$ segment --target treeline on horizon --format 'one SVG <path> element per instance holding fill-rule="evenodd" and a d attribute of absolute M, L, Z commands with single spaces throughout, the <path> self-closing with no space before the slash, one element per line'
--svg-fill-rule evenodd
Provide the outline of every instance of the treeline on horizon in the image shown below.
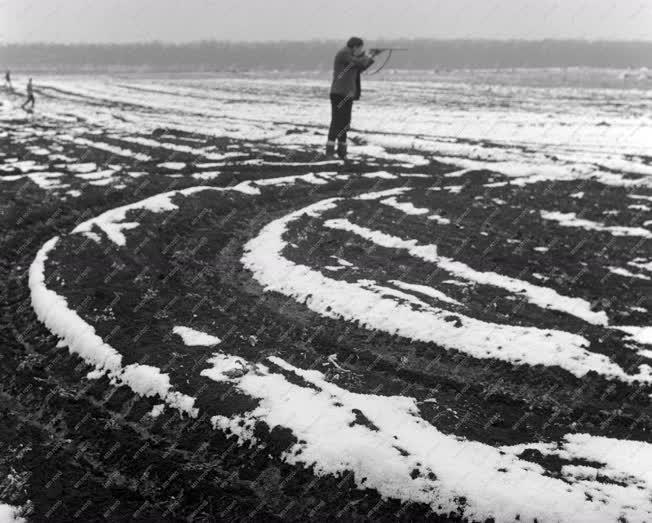
<path fill-rule="evenodd" d="M 344 42 L 315 40 L 303 42 L 289 41 L 251 43 L 216 41 L 206 41 L 178 44 L 157 42 L 118 44 L 5 44 L 0 46 L 0 66 L 16 69 L 58 70 L 132 68 L 168 71 L 290 70 L 330 70 L 334 53 Z M 425 69 L 553 67 L 596 67 L 629 68 L 652 67 L 652 42 L 638 41 L 538 40 L 532 41 L 402 39 L 396 40 L 368 41 L 366 45 L 376 47 L 407 47 L 410 51 L 393 55 L 390 67 L 397 69 Z"/>

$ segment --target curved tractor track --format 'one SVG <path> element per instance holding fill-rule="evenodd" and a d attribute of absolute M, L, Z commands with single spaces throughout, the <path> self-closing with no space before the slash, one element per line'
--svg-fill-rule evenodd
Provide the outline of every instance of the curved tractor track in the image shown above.
<path fill-rule="evenodd" d="M 652 518 L 652 481 L 649 476 L 652 378 L 649 313 L 651 296 L 649 186 L 643 162 L 626 175 L 614 168 L 563 169 L 554 176 L 529 170 L 515 179 L 513 159 L 491 168 L 476 158 L 444 164 L 431 154 L 396 148 L 367 158 L 366 165 L 346 169 L 334 162 L 312 162 L 310 149 L 287 149 L 270 141 L 217 137 L 170 126 L 138 131 L 114 118 L 102 122 L 16 121 L 3 128 L 3 194 L 13 195 L 3 214 L 10 227 L 4 236 L 2 337 L 8 349 L 2 365 L 6 452 L 2 454 L 3 498 L 35 520 L 302 520 L 306 519 L 476 521 L 645 521 Z"/>

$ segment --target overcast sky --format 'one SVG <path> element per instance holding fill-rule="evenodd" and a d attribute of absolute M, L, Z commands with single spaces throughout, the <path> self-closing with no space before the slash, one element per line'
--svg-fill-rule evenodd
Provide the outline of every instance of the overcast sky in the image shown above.
<path fill-rule="evenodd" d="M 0 0 L 0 42 L 128 42 L 158 40 L 176 42 L 210 39 L 242 41 L 323 39 L 344 39 L 355 34 L 371 40 L 382 37 L 485 38 L 509 39 L 572 38 L 634 40 L 652 40 L 652 0 L 334 0 Z"/>

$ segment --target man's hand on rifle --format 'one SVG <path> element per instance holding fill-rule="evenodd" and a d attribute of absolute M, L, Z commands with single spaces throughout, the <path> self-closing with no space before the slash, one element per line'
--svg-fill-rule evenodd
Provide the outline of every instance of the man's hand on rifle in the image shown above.
<path fill-rule="evenodd" d="M 380 54 L 386 50 L 384 49 L 374 48 L 370 48 L 369 51 L 370 56 L 373 57 Z"/>

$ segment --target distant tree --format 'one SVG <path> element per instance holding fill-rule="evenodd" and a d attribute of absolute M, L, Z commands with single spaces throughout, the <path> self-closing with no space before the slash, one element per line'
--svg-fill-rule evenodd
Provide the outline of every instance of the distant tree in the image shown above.
<path fill-rule="evenodd" d="M 146 69 L 157 71 L 170 71 L 269 70 L 329 70 L 334 52 L 343 42 L 316 40 L 305 42 L 237 43 L 218 41 L 205 40 L 186 44 L 155 42 L 127 44 L 0 44 L 0 63 L 13 69 L 73 70 Z M 529 67 L 570 67 L 574 66 L 628 68 L 652 67 L 652 42 L 616 42 L 573 40 L 550 40 L 528 41 L 402 39 L 372 42 L 377 47 L 407 47 L 411 50 L 392 60 L 391 67 L 403 69 L 502 68 Z"/>

